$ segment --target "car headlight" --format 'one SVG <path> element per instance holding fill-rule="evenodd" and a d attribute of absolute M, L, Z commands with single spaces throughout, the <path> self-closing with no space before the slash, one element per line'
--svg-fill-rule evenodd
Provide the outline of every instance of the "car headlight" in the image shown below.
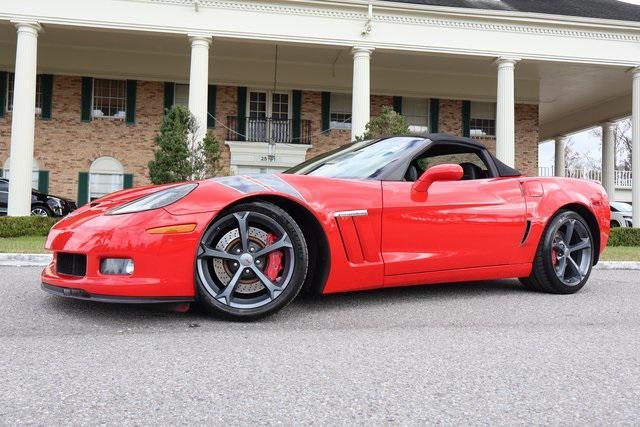
<path fill-rule="evenodd" d="M 114 215 L 132 213 L 162 208 L 178 201 L 187 195 L 197 187 L 197 184 L 193 183 L 189 184 L 180 185 L 159 191 L 137 199 L 124 205 L 113 209 L 106 213 L 108 215 Z"/>

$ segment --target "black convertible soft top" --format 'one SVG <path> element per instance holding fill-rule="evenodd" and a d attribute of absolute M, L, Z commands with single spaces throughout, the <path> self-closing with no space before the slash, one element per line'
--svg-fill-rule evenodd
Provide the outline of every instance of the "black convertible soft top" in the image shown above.
<path fill-rule="evenodd" d="M 440 133 L 426 135 L 425 138 L 437 143 L 441 141 L 448 142 L 454 142 L 471 146 L 477 148 L 487 149 L 484 145 L 474 139 L 466 137 L 461 137 Z M 505 164 L 495 157 L 492 153 L 487 150 L 494 162 L 499 176 L 502 177 L 514 177 L 523 175 L 518 170 Z"/>

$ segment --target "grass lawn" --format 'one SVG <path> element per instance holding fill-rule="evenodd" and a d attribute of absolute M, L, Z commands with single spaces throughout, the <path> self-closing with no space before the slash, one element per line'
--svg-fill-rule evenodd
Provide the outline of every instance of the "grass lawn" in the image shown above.
<path fill-rule="evenodd" d="M 604 261 L 640 261 L 640 247 L 629 247 L 620 246 L 616 247 L 609 247 L 605 250 L 600 259 Z"/>
<path fill-rule="evenodd" d="M 44 247 L 45 237 L 41 236 L 26 236 L 28 237 L 8 238 L 0 238 L 0 253 L 45 253 Z M 600 258 L 604 261 L 640 261 L 640 247 L 608 247 Z"/>
<path fill-rule="evenodd" d="M 44 246 L 46 237 L 42 236 L 25 236 L 23 237 L 0 238 L 0 253 L 45 253 Z"/>

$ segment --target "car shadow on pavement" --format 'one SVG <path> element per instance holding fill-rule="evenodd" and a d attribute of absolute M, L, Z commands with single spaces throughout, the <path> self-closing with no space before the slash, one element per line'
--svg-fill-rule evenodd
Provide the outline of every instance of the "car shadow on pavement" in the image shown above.
<path fill-rule="evenodd" d="M 262 319 L 256 323 L 267 323 L 278 322 L 285 318 L 292 321 L 297 317 L 303 318 L 315 313 L 328 312 L 344 312 L 366 310 L 370 308 L 400 306 L 408 303 L 443 304 L 459 300 L 485 298 L 494 300 L 497 296 L 518 293 L 532 293 L 516 280 L 491 281 L 412 286 L 322 295 L 315 295 L 302 292 L 291 305 L 273 316 Z M 45 307 L 75 319 L 101 323 L 123 325 L 144 322 L 148 325 L 158 322 L 162 323 L 173 320 L 183 322 L 187 320 L 192 327 L 197 327 L 202 323 L 224 321 L 208 314 L 206 310 L 196 304 L 191 304 L 191 308 L 187 313 L 177 312 L 171 305 L 159 304 L 111 304 L 82 300 L 67 299 L 54 296 L 46 296 L 42 303 Z"/>

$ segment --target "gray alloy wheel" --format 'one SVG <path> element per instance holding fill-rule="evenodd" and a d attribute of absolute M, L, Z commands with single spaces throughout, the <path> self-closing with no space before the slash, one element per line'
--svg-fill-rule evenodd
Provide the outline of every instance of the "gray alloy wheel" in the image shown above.
<path fill-rule="evenodd" d="M 521 282 L 530 289 L 537 291 L 560 294 L 570 294 L 578 292 L 586 283 L 590 275 L 596 252 L 598 248 L 591 230 L 585 218 L 576 212 L 569 210 L 560 210 L 549 222 L 541 238 L 533 261 L 531 274 L 527 277 L 520 278 Z"/>
<path fill-rule="evenodd" d="M 583 222 L 576 219 L 568 217 L 563 220 L 557 228 L 553 239 L 552 252 L 551 257 L 556 277 L 564 284 L 568 286 L 575 286 L 581 283 L 590 271 L 592 260 L 592 246 L 591 235 Z"/>
<path fill-rule="evenodd" d="M 198 298 L 215 314 L 238 320 L 254 319 L 274 312 L 286 306 L 299 292 L 304 282 L 308 266 L 308 252 L 303 233 L 290 215 L 277 206 L 264 202 L 254 202 L 237 206 L 223 214 L 212 223 L 202 236 L 196 257 L 196 282 L 198 289 Z"/>
<path fill-rule="evenodd" d="M 45 208 L 41 207 L 33 207 L 31 211 L 31 216 L 35 216 L 46 217 L 50 216 L 50 214 Z"/>

